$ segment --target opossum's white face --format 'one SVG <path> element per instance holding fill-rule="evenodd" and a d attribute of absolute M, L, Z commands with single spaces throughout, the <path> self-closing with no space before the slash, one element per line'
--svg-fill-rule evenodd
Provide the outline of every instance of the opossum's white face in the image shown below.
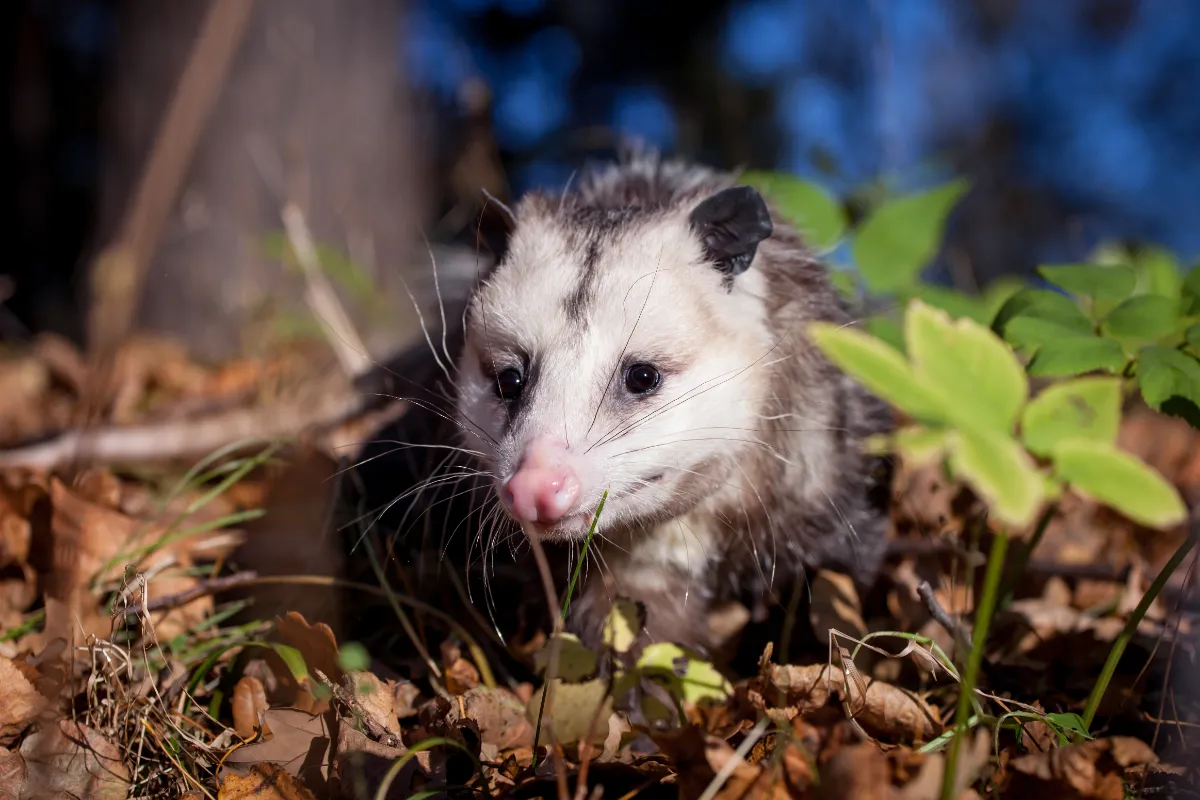
<path fill-rule="evenodd" d="M 759 242 L 772 232 L 765 206 L 757 193 L 745 188 L 728 190 L 684 208 L 654 214 L 596 210 L 556 213 L 552 202 L 536 198 L 521 205 L 507 256 L 477 292 L 468 311 L 466 344 L 458 366 L 458 411 L 471 448 L 482 452 L 497 495 L 511 516 L 531 533 L 548 539 L 582 538 L 606 489 L 609 494 L 597 529 L 665 519 L 685 512 L 729 482 L 739 480 L 737 457 L 754 443 L 767 393 L 773 341 L 766 324 L 763 275 L 749 266 Z"/>

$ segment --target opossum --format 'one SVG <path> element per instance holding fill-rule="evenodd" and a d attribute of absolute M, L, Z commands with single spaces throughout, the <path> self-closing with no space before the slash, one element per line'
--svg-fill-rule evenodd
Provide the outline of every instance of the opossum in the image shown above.
<path fill-rule="evenodd" d="M 463 343 L 453 377 L 459 434 L 502 513 L 489 518 L 548 544 L 566 544 L 578 551 L 596 521 L 583 588 L 572 605 L 567 628 L 596 645 L 610 604 L 622 596 L 644 608 L 644 640 L 675 642 L 704 652 L 713 645 L 706 614 L 718 599 L 820 566 L 843 569 L 867 584 L 878 573 L 884 555 L 889 473 L 886 460 L 863 452 L 863 439 L 894 424 L 887 406 L 827 361 L 805 336 L 811 321 L 853 324 L 852 314 L 799 234 L 756 189 L 740 184 L 736 174 L 649 153 L 592 168 L 564 193 L 531 192 L 515 204 L 508 252 L 477 284 L 465 310 Z"/>

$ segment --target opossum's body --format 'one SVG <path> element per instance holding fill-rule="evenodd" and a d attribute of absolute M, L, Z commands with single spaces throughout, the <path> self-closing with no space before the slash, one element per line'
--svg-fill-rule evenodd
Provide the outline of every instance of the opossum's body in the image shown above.
<path fill-rule="evenodd" d="M 808 321 L 852 322 L 849 313 L 794 230 L 733 176 L 690 165 L 643 157 L 594 172 L 566 195 L 529 195 L 517 207 L 508 254 L 478 286 L 467 309 L 465 339 L 454 380 L 465 446 L 475 452 L 509 518 L 541 541 L 582 543 L 603 491 L 609 492 L 592 547 L 598 549 L 568 625 L 593 641 L 612 598 L 628 597 L 646 604 L 646 636 L 702 647 L 709 644 L 706 613 L 712 601 L 727 590 L 769 584 L 781 571 L 796 575 L 804 566 L 835 565 L 868 580 L 877 572 L 884 548 L 886 469 L 860 451 L 863 438 L 890 425 L 886 407 L 837 370 L 805 339 Z"/>

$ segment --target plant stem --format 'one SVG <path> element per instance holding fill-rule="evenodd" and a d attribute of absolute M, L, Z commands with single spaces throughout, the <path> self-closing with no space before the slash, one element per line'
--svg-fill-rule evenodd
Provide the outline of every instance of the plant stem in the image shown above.
<path fill-rule="evenodd" d="M 1016 585 L 1025 569 L 1034 551 L 1044 536 L 1049 524 L 1057 512 L 1058 504 L 1056 502 L 1050 504 L 1043 513 L 1033 534 L 1017 554 L 1006 573 L 1002 589 L 999 594 L 999 608 L 1006 608 L 1012 601 Z"/>
<path fill-rule="evenodd" d="M 1137 606 L 1127 620 L 1123 629 L 1113 644 L 1100 676 L 1089 697 L 1082 717 L 1085 728 L 1090 731 L 1096 713 L 1127 645 L 1150 606 L 1159 595 L 1171 576 L 1197 543 L 1197 533 L 1193 528 L 1155 579 Z"/>
<path fill-rule="evenodd" d="M 996 532 L 989 554 L 983 589 L 977 605 L 974 624 L 973 645 L 968 655 L 961 682 L 955 722 L 955 733 L 951 743 L 942 785 L 941 800 L 953 800 L 953 792 L 961 745 L 968 731 L 972 707 L 972 698 L 981 664 L 988 631 L 999 593 L 999 587 L 1008 541 L 1007 534 L 1002 530 Z"/>

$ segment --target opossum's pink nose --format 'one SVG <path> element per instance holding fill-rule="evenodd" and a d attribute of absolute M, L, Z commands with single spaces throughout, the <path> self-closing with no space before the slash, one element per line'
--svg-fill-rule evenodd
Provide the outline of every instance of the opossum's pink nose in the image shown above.
<path fill-rule="evenodd" d="M 513 514 L 519 521 L 552 524 L 566 516 L 580 495 L 581 483 L 569 463 L 569 457 L 565 443 L 551 439 L 536 439 L 527 445 L 516 470 L 503 489 L 502 498 Z"/>

